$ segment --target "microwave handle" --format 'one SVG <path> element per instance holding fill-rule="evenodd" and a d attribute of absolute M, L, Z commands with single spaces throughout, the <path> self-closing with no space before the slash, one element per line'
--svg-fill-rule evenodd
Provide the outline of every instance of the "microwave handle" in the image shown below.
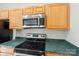
<path fill-rule="evenodd" d="M 40 17 L 38 17 L 38 26 L 40 26 Z"/>

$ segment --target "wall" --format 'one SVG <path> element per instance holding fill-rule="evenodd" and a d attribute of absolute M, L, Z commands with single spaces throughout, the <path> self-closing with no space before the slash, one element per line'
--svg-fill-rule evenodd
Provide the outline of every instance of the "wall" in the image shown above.
<path fill-rule="evenodd" d="M 46 4 L 44 3 L 0 3 L 0 8 L 2 9 L 15 8 L 19 8 L 26 7 L 33 6 L 41 4 Z"/>
<path fill-rule="evenodd" d="M 67 37 L 66 40 L 70 42 L 78 47 L 79 47 L 79 3 L 72 3 L 70 6 L 70 23 L 71 27 Z"/>
<path fill-rule="evenodd" d="M 36 28 L 38 29 L 29 29 L 17 30 L 17 31 L 16 35 L 22 37 L 26 37 L 26 34 L 29 33 L 46 33 L 47 34 L 47 38 L 51 38 L 54 39 L 52 38 L 57 39 L 65 39 L 67 35 L 67 31 L 65 30 L 52 30 L 40 29 Z"/>

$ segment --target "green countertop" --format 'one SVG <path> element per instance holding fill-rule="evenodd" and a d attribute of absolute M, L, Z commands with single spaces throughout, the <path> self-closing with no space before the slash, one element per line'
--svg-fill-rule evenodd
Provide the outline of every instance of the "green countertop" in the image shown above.
<path fill-rule="evenodd" d="M 49 52 L 59 53 L 69 55 L 79 55 L 78 51 L 79 53 L 79 48 L 64 40 L 52 39 L 47 39 L 46 41 L 45 50 Z"/>
<path fill-rule="evenodd" d="M 78 55 L 79 57 L 79 48 L 64 40 L 58 39 L 46 39 L 45 50 L 46 51 L 50 52 L 59 53 L 67 55 Z M 10 40 L 12 41 L 5 42 L 1 44 L 0 45 L 1 46 L 9 46 L 10 48 L 10 46 L 14 48 L 18 45 L 24 42 L 26 39 L 21 37 L 18 37 L 14 40 Z"/>
<path fill-rule="evenodd" d="M 14 40 L 8 41 L 1 44 L 0 45 L 1 46 L 8 46 L 15 47 L 20 44 L 24 42 L 26 39 L 24 38 L 17 38 Z"/>

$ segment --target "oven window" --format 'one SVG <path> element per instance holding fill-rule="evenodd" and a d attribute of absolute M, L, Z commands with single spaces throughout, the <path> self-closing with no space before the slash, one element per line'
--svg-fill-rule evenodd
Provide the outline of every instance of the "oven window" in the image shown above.
<path fill-rule="evenodd" d="M 38 19 L 36 18 L 32 19 L 23 19 L 23 22 L 24 26 L 37 26 L 38 24 Z"/>

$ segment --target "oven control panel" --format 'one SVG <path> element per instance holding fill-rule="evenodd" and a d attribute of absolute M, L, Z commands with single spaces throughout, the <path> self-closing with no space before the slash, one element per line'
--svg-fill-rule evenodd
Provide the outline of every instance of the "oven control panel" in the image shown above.
<path fill-rule="evenodd" d="M 42 34 L 38 33 L 40 34 L 36 33 L 28 33 L 27 35 L 26 33 L 26 38 L 38 38 L 43 39 L 47 37 L 47 35 L 46 34 Z"/>

